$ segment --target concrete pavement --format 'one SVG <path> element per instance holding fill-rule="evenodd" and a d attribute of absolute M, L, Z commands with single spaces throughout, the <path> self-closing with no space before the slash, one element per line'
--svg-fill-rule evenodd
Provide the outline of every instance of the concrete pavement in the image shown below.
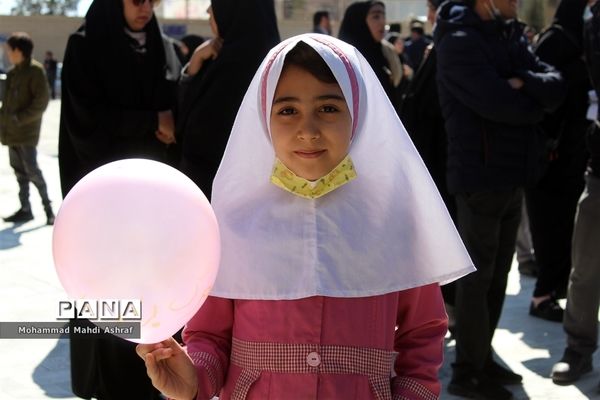
<path fill-rule="evenodd" d="M 598 370 L 588 374 L 575 385 L 564 387 L 554 385 L 548 377 L 553 364 L 561 357 L 565 341 L 562 325 L 533 318 L 528 315 L 529 300 L 535 283 L 534 279 L 520 276 L 514 263 L 511 273 L 504 310 L 493 344 L 501 362 L 524 376 L 523 384 L 510 387 L 516 399 L 559 400 L 600 399 L 596 391 L 600 378 Z M 45 218 L 37 192 L 32 185 L 32 202 L 35 220 L 19 225 L 0 222 L 0 321 L 50 321 L 55 319 L 58 301 L 67 299 L 54 270 L 51 254 L 51 228 L 44 225 Z M 35 399 L 75 399 L 70 390 L 68 342 L 64 339 L 0 339 L 0 400 Z M 60 193 L 57 157 L 57 142 L 60 101 L 52 100 L 44 117 L 38 160 L 48 184 L 50 196 L 56 211 L 60 204 Z M 0 216 L 8 216 L 18 208 L 17 184 L 8 160 L 7 150 L 4 146 L 0 151 Z M 450 376 L 450 363 L 454 358 L 454 341 L 448 340 L 446 344 L 446 362 L 441 372 L 442 383 L 447 386 Z M 600 367 L 600 352 L 594 356 L 594 364 Z M 443 391 L 442 399 L 458 399 Z"/>
<path fill-rule="evenodd" d="M 0 222 L 0 321 L 51 321 L 55 318 L 58 300 L 67 298 L 54 270 L 51 253 L 51 242 L 52 228 L 45 225 L 45 215 L 36 188 L 31 184 L 31 200 L 35 217 L 33 221 L 18 225 Z M 76 399 L 70 389 L 68 341 L 64 339 L 0 339 L 0 354 L 3 361 L 0 365 L 0 400 L 57 398 L 64 399 Z M 57 158 L 57 144 L 60 101 L 52 100 L 44 117 L 41 140 L 38 149 L 38 161 L 46 179 L 54 210 L 58 210 L 61 198 L 60 193 Z M 17 183 L 9 164 L 7 147 L 0 148 L 0 216 L 8 216 L 19 208 Z"/>

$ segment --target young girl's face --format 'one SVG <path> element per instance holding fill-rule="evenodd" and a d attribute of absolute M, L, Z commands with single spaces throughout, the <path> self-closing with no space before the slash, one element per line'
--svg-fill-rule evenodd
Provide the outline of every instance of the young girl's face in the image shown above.
<path fill-rule="evenodd" d="M 302 68 L 291 65 L 284 68 L 276 88 L 270 117 L 271 135 L 276 156 L 296 175 L 309 180 L 317 180 L 332 171 L 348 154 L 351 138 L 352 122 L 351 115 L 342 92 L 338 84 L 322 82 Z"/>

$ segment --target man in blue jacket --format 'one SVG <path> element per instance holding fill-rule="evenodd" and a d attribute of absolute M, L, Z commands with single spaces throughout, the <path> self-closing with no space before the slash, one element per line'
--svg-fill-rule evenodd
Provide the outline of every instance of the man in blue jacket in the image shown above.
<path fill-rule="evenodd" d="M 434 37 L 438 58 L 438 82 L 440 101 L 448 137 L 447 183 L 449 191 L 456 196 L 458 229 L 478 271 L 458 281 L 456 301 L 456 361 L 453 365 L 453 376 L 447 391 L 453 394 L 484 399 L 512 399 L 512 394 L 502 385 L 521 382 L 522 377 L 493 361 L 492 338 L 500 317 L 520 219 L 523 187 L 535 182 L 543 167 L 545 139 L 537 126 L 546 112 L 556 109 L 563 99 L 566 88 L 560 74 L 550 66 L 539 61 L 528 49 L 521 24 L 516 21 L 518 0 L 450 0 L 440 7 Z"/>

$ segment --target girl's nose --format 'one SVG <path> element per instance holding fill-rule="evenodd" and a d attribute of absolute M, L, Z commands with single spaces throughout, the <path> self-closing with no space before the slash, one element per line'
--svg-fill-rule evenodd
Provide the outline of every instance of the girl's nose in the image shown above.
<path fill-rule="evenodd" d="M 297 134 L 298 139 L 303 140 L 315 140 L 320 137 L 320 130 L 318 126 L 315 122 L 313 118 L 305 118 L 300 125 L 298 129 Z"/>

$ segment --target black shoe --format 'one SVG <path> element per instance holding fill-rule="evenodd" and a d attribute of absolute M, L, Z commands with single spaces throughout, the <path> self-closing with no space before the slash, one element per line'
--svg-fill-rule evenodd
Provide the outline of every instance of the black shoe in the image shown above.
<path fill-rule="evenodd" d="M 45 211 L 47 219 L 47 223 L 45 224 L 52 226 L 50 225 L 54 225 L 55 217 L 55 216 L 51 208 L 46 208 Z"/>
<path fill-rule="evenodd" d="M 493 360 L 490 360 L 484 367 L 483 371 L 489 379 L 497 383 L 506 385 L 511 384 L 517 384 L 522 382 L 522 376 L 504 367 Z"/>
<path fill-rule="evenodd" d="M 533 302 L 531 302 L 529 312 L 530 315 L 536 317 L 550 321 L 557 322 L 562 322 L 564 310 L 560 306 L 554 298 L 550 298 L 543 301 L 536 307 Z"/>
<path fill-rule="evenodd" d="M 452 378 L 446 390 L 451 394 L 459 396 L 481 400 L 509 400 L 513 399 L 512 393 L 496 382 L 484 376 L 472 376 L 459 379 Z"/>
<path fill-rule="evenodd" d="M 33 219 L 33 215 L 31 211 L 32 210 L 25 210 L 21 208 L 16 212 L 12 215 L 2 219 L 6 222 L 20 223 L 29 221 Z"/>
<path fill-rule="evenodd" d="M 536 261 L 534 260 L 526 260 L 528 261 L 520 262 L 518 265 L 518 270 L 521 274 L 532 277 L 537 277 L 539 272 L 539 267 Z"/>
<path fill-rule="evenodd" d="M 565 351 L 563 356 L 560 361 L 553 366 L 551 376 L 553 383 L 560 385 L 568 385 L 578 380 L 584 374 L 593 370 L 591 355 L 582 355 L 568 348 Z"/>

